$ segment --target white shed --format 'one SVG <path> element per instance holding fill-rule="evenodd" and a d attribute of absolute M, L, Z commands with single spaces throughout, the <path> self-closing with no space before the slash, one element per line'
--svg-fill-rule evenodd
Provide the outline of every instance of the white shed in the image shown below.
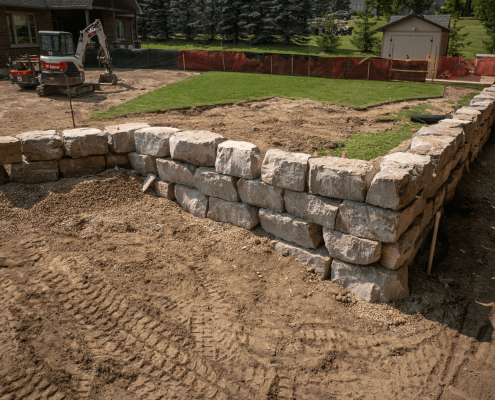
<path fill-rule="evenodd" d="M 430 56 L 434 59 L 447 55 L 447 51 L 449 39 L 450 25 L 451 15 L 428 15 L 422 16 L 411 14 L 407 16 L 392 16 L 388 24 L 376 30 L 383 32 L 383 38 L 381 56 L 382 58 L 405 59 L 419 59 L 423 60 Z"/>

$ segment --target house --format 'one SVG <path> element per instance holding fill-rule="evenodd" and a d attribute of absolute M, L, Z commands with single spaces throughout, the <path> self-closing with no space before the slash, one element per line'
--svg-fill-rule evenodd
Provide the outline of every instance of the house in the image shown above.
<path fill-rule="evenodd" d="M 79 37 L 79 32 L 96 19 L 101 19 L 108 44 L 123 45 L 127 47 L 134 44 L 138 37 L 136 18 L 142 12 L 136 0 L 0 0 L 0 69 L 5 68 L 8 61 L 6 54 L 15 59 L 22 55 L 39 55 L 39 46 L 38 31 L 66 31 L 72 33 L 76 44 Z"/>
<path fill-rule="evenodd" d="M 366 7 L 365 0 L 351 0 L 351 4 L 350 7 L 352 11 L 365 11 Z M 446 0 L 434 0 L 428 11 L 428 13 L 433 13 L 437 11 L 445 4 Z M 405 7 L 404 10 L 400 12 L 401 16 L 402 14 L 404 15 L 409 14 L 409 10 Z M 376 14 L 376 8 L 371 11 L 374 14 Z"/>
<path fill-rule="evenodd" d="M 428 15 L 422 16 L 411 14 L 406 16 L 392 16 L 388 24 L 377 29 L 378 32 L 383 32 L 383 37 L 381 58 L 405 59 L 426 59 L 431 55 L 435 60 L 442 56 L 446 56 L 448 47 L 451 15 Z"/>

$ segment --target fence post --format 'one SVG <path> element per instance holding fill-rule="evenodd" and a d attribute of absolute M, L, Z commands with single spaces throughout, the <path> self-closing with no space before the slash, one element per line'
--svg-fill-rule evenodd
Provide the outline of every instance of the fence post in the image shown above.
<path fill-rule="evenodd" d="M 370 80 L 370 70 L 371 58 L 369 59 L 368 70 L 368 80 Z"/>
<path fill-rule="evenodd" d="M 292 75 L 294 75 L 294 67 L 293 62 L 294 64 L 294 57 L 293 59 L 294 55 L 292 53 L 291 57 L 292 65 Z"/>
<path fill-rule="evenodd" d="M 343 72 L 343 79 L 345 79 L 346 71 L 347 63 L 347 59 L 348 59 L 346 55 L 345 62 Z"/>
<path fill-rule="evenodd" d="M 183 64 L 184 70 L 186 70 L 185 57 L 185 52 L 183 49 Z"/>
<path fill-rule="evenodd" d="M 273 74 L 273 56 L 270 56 L 271 64 L 271 74 Z"/>

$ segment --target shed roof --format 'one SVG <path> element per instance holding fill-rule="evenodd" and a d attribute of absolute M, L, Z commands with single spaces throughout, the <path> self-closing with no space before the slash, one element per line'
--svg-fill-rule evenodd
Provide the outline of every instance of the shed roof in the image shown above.
<path fill-rule="evenodd" d="M 422 16 L 415 14 L 410 14 L 406 16 L 391 16 L 389 24 L 383 26 L 377 29 L 377 31 L 383 31 L 388 28 L 395 25 L 399 24 L 411 18 L 417 18 L 423 21 L 435 26 L 439 28 L 443 31 L 451 31 L 450 26 L 451 15 L 426 15 Z"/>

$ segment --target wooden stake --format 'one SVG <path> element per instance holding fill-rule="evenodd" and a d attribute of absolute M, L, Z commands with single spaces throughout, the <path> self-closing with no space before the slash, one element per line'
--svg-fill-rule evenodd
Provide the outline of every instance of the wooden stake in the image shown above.
<path fill-rule="evenodd" d="M 293 54 L 291 59 L 292 63 L 292 75 L 294 75 L 294 71 L 293 73 L 294 68 L 293 64 L 294 60 L 293 58 L 294 56 Z"/>
<path fill-rule="evenodd" d="M 371 59 L 369 59 L 368 72 L 368 80 L 370 80 L 370 69 Z"/>
<path fill-rule="evenodd" d="M 221 46 L 222 50 L 222 58 L 224 71 L 225 73 L 225 64 L 224 60 L 223 45 L 223 40 L 221 43 L 222 48 Z"/>
<path fill-rule="evenodd" d="M 185 58 L 185 54 L 183 51 L 183 63 L 184 71 L 186 69 Z"/>
<path fill-rule="evenodd" d="M 427 275 L 430 275 L 433 261 L 435 248 L 436 244 L 436 241 L 441 214 L 441 212 L 437 210 L 436 216 L 432 241 L 429 260 L 428 264 Z"/>

